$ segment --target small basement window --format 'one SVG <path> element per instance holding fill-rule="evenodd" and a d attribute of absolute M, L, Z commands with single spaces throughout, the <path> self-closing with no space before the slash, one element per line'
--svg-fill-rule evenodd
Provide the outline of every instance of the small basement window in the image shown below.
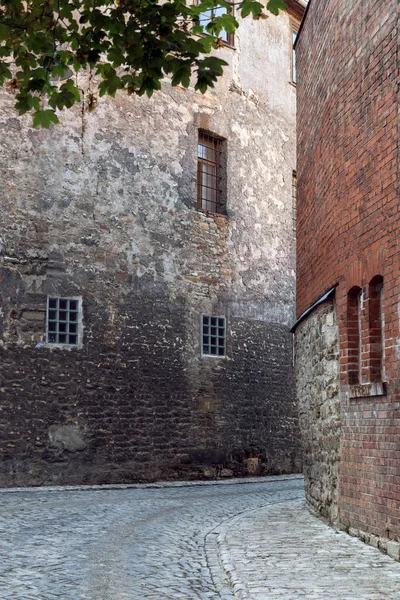
<path fill-rule="evenodd" d="M 58 344 L 75 346 L 79 344 L 82 330 L 81 319 L 81 298 L 56 298 L 48 297 L 47 306 L 46 333 L 46 343 L 51 344 Z"/>
<path fill-rule="evenodd" d="M 202 315 L 202 355 L 206 356 L 225 357 L 226 355 L 226 317 L 210 316 Z"/>

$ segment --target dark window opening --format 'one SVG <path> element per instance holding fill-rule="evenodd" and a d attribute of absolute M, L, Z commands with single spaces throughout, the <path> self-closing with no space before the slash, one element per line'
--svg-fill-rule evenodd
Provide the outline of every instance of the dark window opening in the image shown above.
<path fill-rule="evenodd" d="M 47 343 L 52 344 L 78 345 L 79 341 L 80 315 L 79 300 L 66 298 L 48 298 L 47 311 Z"/>
<path fill-rule="evenodd" d="M 373 278 L 369 284 L 368 297 L 369 341 L 368 363 L 369 377 L 370 382 L 377 382 L 382 380 L 383 360 L 383 309 L 382 304 L 383 282 L 382 276 L 378 275 Z"/>
<path fill-rule="evenodd" d="M 348 380 L 350 385 L 358 385 L 360 382 L 360 366 L 361 338 L 360 332 L 361 328 L 360 317 L 361 319 L 361 299 L 362 290 L 358 287 L 354 287 L 348 292 L 347 313 L 347 340 L 348 362 Z"/>
<path fill-rule="evenodd" d="M 226 357 L 226 321 L 225 317 L 209 316 L 202 316 L 202 354 L 207 356 Z"/>

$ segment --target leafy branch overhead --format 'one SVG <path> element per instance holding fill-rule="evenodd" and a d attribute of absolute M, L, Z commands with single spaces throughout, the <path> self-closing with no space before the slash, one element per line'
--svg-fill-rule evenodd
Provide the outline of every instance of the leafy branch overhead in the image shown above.
<path fill-rule="evenodd" d="M 199 0 L 198 4 L 179 0 L 0 0 L 0 85 L 7 85 L 16 91 L 16 107 L 20 114 L 33 111 L 33 125 L 47 127 L 57 122 L 56 109 L 69 108 L 81 100 L 81 94 L 77 86 L 75 74 L 89 68 L 98 83 L 98 94 L 114 96 L 117 90 L 124 89 L 130 94 L 149 95 L 161 88 L 161 80 L 169 74 L 173 85 L 189 86 L 191 75 L 195 74 L 195 89 L 203 92 L 214 85 L 226 62 L 210 52 L 222 44 L 221 36 L 225 33 L 233 34 L 239 25 L 232 12 L 233 3 L 223 0 Z M 243 17 L 251 14 L 256 19 L 266 17 L 264 9 L 274 14 L 286 8 L 284 0 L 269 0 L 265 6 L 256 0 L 241 0 L 234 8 Z M 87 100 L 89 110 L 97 103 L 93 94 Z"/>

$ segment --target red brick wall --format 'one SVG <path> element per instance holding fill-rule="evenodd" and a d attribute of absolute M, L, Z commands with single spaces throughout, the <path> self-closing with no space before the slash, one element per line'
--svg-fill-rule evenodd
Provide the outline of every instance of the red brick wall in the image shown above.
<path fill-rule="evenodd" d="M 375 534 L 398 539 L 400 535 L 400 414 L 399 373 L 400 343 L 398 303 L 399 299 L 400 257 L 398 249 L 400 219 L 398 189 L 399 94 L 398 1 L 354 0 L 350 2 L 312 0 L 297 46 L 298 93 L 298 131 L 297 312 L 299 316 L 328 289 L 338 284 L 336 292 L 340 339 L 341 419 L 341 457 L 339 473 L 339 515 L 342 522 Z M 348 291 L 358 287 L 365 291 L 365 310 L 362 314 L 361 384 L 381 378 L 387 381 L 387 395 L 352 398 L 349 377 L 354 350 L 347 298 Z M 380 350 L 376 330 L 376 312 L 370 281 L 377 275 L 383 276 L 384 347 L 384 372 L 380 378 L 377 354 Z"/>

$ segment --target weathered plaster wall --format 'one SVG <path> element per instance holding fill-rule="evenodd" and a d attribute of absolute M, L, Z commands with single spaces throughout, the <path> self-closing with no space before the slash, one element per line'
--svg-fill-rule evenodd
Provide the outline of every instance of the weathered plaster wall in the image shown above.
<path fill-rule="evenodd" d="M 234 48 L 220 50 L 229 65 L 216 89 L 204 95 L 166 85 L 150 99 L 119 95 L 114 99 L 101 99 L 94 113 L 79 108 L 60 115 L 61 123 L 49 131 L 32 130 L 28 118 L 18 118 L 13 110 L 14 96 L 10 91 L 1 91 L 0 122 L 2 141 L 0 168 L 2 175 L 0 261 L 0 369 L 1 485 L 126 481 L 239 474 L 296 471 L 301 468 L 292 369 L 292 336 L 287 329 L 294 316 L 294 245 L 291 216 L 291 178 L 295 163 L 295 91 L 290 81 L 291 32 L 288 14 L 244 23 Z M 197 134 L 201 127 L 228 139 L 228 216 L 206 215 L 196 211 Z M 69 350 L 35 346 L 44 340 L 46 296 L 83 296 L 83 348 Z M 200 314 L 226 315 L 228 324 L 227 359 L 200 357 Z M 79 83 L 85 93 L 88 83 L 83 77 Z"/>
<path fill-rule="evenodd" d="M 299 406 L 299 414 L 303 448 L 306 497 L 311 506 L 320 514 L 333 522 L 338 522 L 338 473 L 340 450 L 340 431 L 339 368 L 339 344 L 335 305 L 332 299 L 322 304 L 300 323 L 296 331 L 296 383 Z"/>

